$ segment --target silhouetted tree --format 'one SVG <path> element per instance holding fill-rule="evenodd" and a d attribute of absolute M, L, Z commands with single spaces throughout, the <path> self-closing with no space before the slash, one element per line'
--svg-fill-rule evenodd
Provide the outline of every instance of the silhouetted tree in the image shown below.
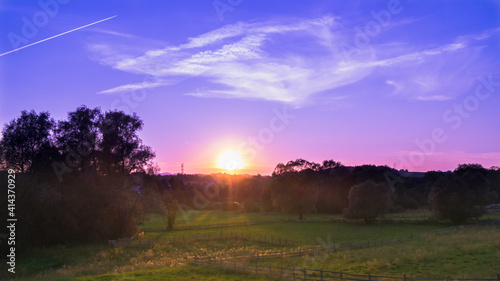
<path fill-rule="evenodd" d="M 316 202 L 318 194 L 317 181 L 317 175 L 316 173 L 319 169 L 319 165 L 302 159 L 296 159 L 298 160 L 288 162 L 286 165 L 281 163 L 277 165 L 273 174 L 271 189 L 274 207 L 286 213 L 295 213 L 299 215 L 299 220 L 303 220 L 303 215 L 316 211 Z"/>
<path fill-rule="evenodd" d="M 33 110 L 29 112 L 22 111 L 21 116 L 13 120 L 5 126 L 2 132 L 2 138 L 0 142 L 1 152 L 0 156 L 5 167 L 13 169 L 19 172 L 35 172 L 36 167 L 42 167 L 45 161 L 49 161 L 48 157 L 54 157 L 54 145 L 51 136 L 55 123 L 48 112 L 42 112 L 38 114 Z"/>
<path fill-rule="evenodd" d="M 460 164 L 454 174 L 447 174 L 436 181 L 429 195 L 429 202 L 437 218 L 449 221 L 453 223 L 463 223 L 478 218 L 485 213 L 485 206 L 495 201 L 497 197 L 496 193 L 490 191 L 490 183 L 483 174 L 483 171 L 477 166 L 467 167 Z"/>
<path fill-rule="evenodd" d="M 170 192 L 165 192 L 161 194 L 162 202 L 162 207 L 161 214 L 164 220 L 167 225 L 167 229 L 170 230 L 174 228 L 176 217 L 179 211 L 181 210 L 179 202 L 175 199 L 174 198 Z"/>
<path fill-rule="evenodd" d="M 390 191 L 388 187 L 383 184 L 377 184 L 369 179 L 368 181 L 352 186 L 349 192 L 349 207 L 344 210 L 344 217 L 351 219 L 364 219 L 366 223 L 373 223 L 377 217 L 382 216 L 388 211 L 390 204 Z"/>
<path fill-rule="evenodd" d="M 78 157 L 79 163 L 80 162 L 76 169 L 84 171 L 90 169 L 97 172 L 97 152 L 100 138 L 99 129 L 99 121 L 102 117 L 102 114 L 99 108 L 90 109 L 83 105 L 79 107 L 74 111 L 68 113 L 68 120 L 59 121 L 57 125 L 56 132 L 57 145 L 60 149 L 64 160 L 67 157 Z"/>
<path fill-rule="evenodd" d="M 303 159 L 298 159 L 296 160 L 287 162 L 286 164 L 281 163 L 277 164 L 277 165 L 274 170 L 273 175 L 282 175 L 287 173 L 298 172 L 305 170 L 319 171 L 320 165 L 316 163 L 307 161 Z"/>
<path fill-rule="evenodd" d="M 100 145 L 101 160 L 106 174 L 127 174 L 136 171 L 144 172 L 144 169 L 150 160 L 156 156 L 150 147 L 143 145 L 137 133 L 142 129 L 143 123 L 135 113 L 131 116 L 119 111 L 109 111 L 100 119 L 100 129 L 102 136 L 102 141 Z"/>

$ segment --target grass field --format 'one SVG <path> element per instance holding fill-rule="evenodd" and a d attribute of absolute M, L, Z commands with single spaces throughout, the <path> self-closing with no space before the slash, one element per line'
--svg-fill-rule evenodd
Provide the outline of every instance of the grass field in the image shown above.
<path fill-rule="evenodd" d="M 436 277 L 469 278 L 473 277 L 482 278 L 495 278 L 497 273 L 500 273 L 500 233 L 499 228 L 485 227 L 487 228 L 470 228 L 447 234 L 430 234 L 410 242 L 341 252 L 313 255 L 306 257 L 263 259 L 258 259 L 258 265 L 268 265 L 288 267 L 308 268 L 335 271 L 342 271 L 351 273 L 393 276 L 401 276 L 405 274 L 412 277 Z"/>
<path fill-rule="evenodd" d="M 258 225 L 234 227 L 223 229 L 210 229 L 192 230 L 161 232 L 146 232 L 144 239 L 157 239 L 176 236 L 176 237 L 225 233 L 231 232 L 236 233 L 241 233 L 260 236 L 275 237 L 304 242 L 315 245 L 318 238 L 326 239 L 329 235 L 334 242 L 350 242 L 364 240 L 371 240 L 392 238 L 414 234 L 422 233 L 428 231 L 443 228 L 443 225 L 403 224 L 369 225 L 361 224 L 337 223 L 320 223 L 314 222 L 310 223 L 288 222 L 277 223 Z"/>
<path fill-rule="evenodd" d="M 175 224 L 176 227 L 193 226 L 219 224 L 253 222 L 260 222 L 268 220 L 283 220 L 281 219 L 295 220 L 299 219 L 297 215 L 279 214 L 273 214 L 265 215 L 258 213 L 243 213 L 219 211 L 181 211 L 177 216 Z M 152 213 L 149 218 L 141 228 L 143 230 L 165 229 L 166 225 L 164 219 L 160 216 Z M 305 216 L 307 219 L 324 219 L 341 218 L 341 215 L 317 214 L 312 214 Z"/>
<path fill-rule="evenodd" d="M 284 246 L 265 243 L 259 243 L 246 241 L 233 240 L 218 240 L 171 244 L 167 243 L 156 243 L 148 246 L 126 247 L 115 248 L 107 245 L 94 245 L 66 248 L 61 247 L 57 248 L 33 250 L 29 255 L 22 257 L 22 262 L 18 265 L 16 277 L 24 277 L 23 280 L 54 280 L 60 278 L 70 278 L 89 275 L 94 276 L 116 272 L 131 272 L 139 270 L 144 271 L 169 267 L 185 267 L 193 256 L 209 256 L 216 255 L 221 256 L 250 253 L 256 250 L 264 252 L 267 250 L 280 249 Z"/>
<path fill-rule="evenodd" d="M 62 279 L 59 281 L 89 281 L 93 280 L 106 281 L 130 280 L 139 281 L 146 281 L 155 280 L 159 281 L 170 280 L 182 281 L 186 280 L 215 281 L 243 280 L 241 281 L 262 280 L 273 280 L 261 276 L 257 276 L 241 273 L 226 272 L 218 269 L 193 266 L 184 266 L 182 267 L 172 267 L 150 270 L 140 270 L 124 273 L 113 273 L 96 276 L 90 276 L 67 279 Z"/>
<path fill-rule="evenodd" d="M 188 262 L 195 256 L 221 256 L 271 250 L 296 248 L 297 246 L 284 246 L 234 239 L 220 239 L 185 243 L 166 243 L 160 242 L 142 246 L 116 248 L 102 244 L 35 249 L 18 257 L 15 279 L 28 280 L 163 280 L 167 278 L 177 280 L 266 280 L 262 277 L 236 273 L 230 273 L 217 269 L 209 269 L 192 266 Z M 398 275 L 404 272 L 413 276 L 447 276 L 452 272 L 461 272 L 459 276 L 484 276 L 472 273 L 484 269 L 487 275 L 499 268 L 489 261 L 500 259 L 500 239 L 494 230 L 474 235 L 469 233 L 437 236 L 429 236 L 421 240 L 381 247 L 331 254 L 327 261 L 317 262 L 320 269 L 342 269 L 347 271 L 392 274 Z M 318 241 L 351 242 L 365 240 L 387 239 L 421 233 L 446 227 L 438 224 L 390 224 L 374 225 L 319 222 L 302 223 L 294 221 L 225 228 L 146 232 L 144 239 L 203 235 L 231 232 L 287 239 L 306 242 L 312 246 L 320 245 Z M 244 214 L 232 212 L 204 211 L 193 215 L 190 223 L 201 225 L 231 222 L 253 221 L 284 218 L 296 219 L 295 216 Z M 268 263 L 300 266 L 304 258 L 291 258 L 286 260 L 269 260 Z M 142 229 L 155 229 L 162 224 L 163 220 L 157 216 L 153 216 Z M 327 215 L 312 215 L 305 218 L 327 219 L 333 217 Z M 440 271 L 444 261 L 446 270 Z M 456 271 L 462 267 L 467 271 Z M 210 279 L 206 276 L 215 276 Z"/>
<path fill-rule="evenodd" d="M 178 214 L 175 225 L 177 227 L 196 226 L 218 224 L 254 222 L 260 222 L 268 220 L 297 220 L 299 216 L 292 214 L 268 214 L 264 215 L 259 213 L 246 213 L 219 211 L 206 211 L 189 210 L 185 211 L 182 211 Z M 386 214 L 385 218 L 399 219 L 420 220 L 426 219 L 431 216 L 431 212 L 406 212 L 402 213 Z M 150 214 L 149 218 L 141 228 L 141 229 L 146 231 L 150 230 L 165 229 L 166 225 L 164 220 L 161 216 L 154 214 Z M 340 219 L 344 217 L 339 214 L 310 214 L 305 216 L 305 220 L 317 220 Z"/>

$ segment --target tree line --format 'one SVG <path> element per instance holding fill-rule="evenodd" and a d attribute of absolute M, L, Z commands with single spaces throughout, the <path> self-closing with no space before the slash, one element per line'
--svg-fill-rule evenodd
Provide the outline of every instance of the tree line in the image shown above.
<path fill-rule="evenodd" d="M 33 246 L 63 243 L 100 241 L 134 235 L 137 231 L 137 225 L 143 221 L 144 215 L 137 191 L 126 184 L 129 174 L 138 172 L 154 174 L 159 169 L 151 162 L 156 155 L 151 148 L 143 144 L 137 133 L 143 128 L 143 121 L 135 114 L 129 115 L 119 111 L 102 112 L 99 108 L 91 109 L 81 105 L 76 110 L 69 112 L 66 120 L 55 121 L 48 112 L 23 111 L 20 117 L 14 119 L 4 126 L 0 143 L 0 162 L 3 178 L 6 178 L 7 168 L 16 171 L 16 215 L 19 219 L 17 234 L 20 247 L 28 248 Z M 3 216 L 7 207 L 1 206 Z"/>
<path fill-rule="evenodd" d="M 135 183 L 144 187 L 144 197 L 150 197 L 143 203 L 152 213 L 167 214 L 158 206 L 175 200 L 179 210 L 207 210 L 212 209 L 247 212 L 271 213 L 275 212 L 297 214 L 300 221 L 305 215 L 313 213 L 342 214 L 349 219 L 362 219 L 372 224 L 378 218 L 389 212 L 398 212 L 415 209 L 431 209 L 438 220 L 457 224 L 473 221 L 485 213 L 487 205 L 499 202 L 498 197 L 500 193 L 500 170 L 497 166 L 487 169 L 478 164 L 461 164 L 453 171 L 431 171 L 424 173 L 411 173 L 386 166 L 363 165 L 350 168 L 332 160 L 325 160 L 321 164 L 307 161 L 302 158 L 284 163 L 277 164 L 272 176 L 254 176 L 219 174 L 199 175 L 143 176 Z M 167 195 L 168 200 L 162 200 L 157 194 Z"/>
<path fill-rule="evenodd" d="M 7 183 L 7 169 L 16 170 L 17 216 L 20 222 L 17 231 L 17 239 L 23 247 L 71 243 L 93 242 L 132 236 L 138 232 L 138 226 L 143 223 L 149 213 L 159 213 L 171 230 L 178 219 L 188 219 L 185 211 L 217 209 L 232 211 L 269 213 L 276 212 L 297 214 L 300 221 L 309 213 L 343 214 L 346 218 L 363 219 L 369 224 L 388 212 L 398 212 L 408 209 L 431 208 L 438 219 L 455 223 L 462 223 L 476 219 L 485 213 L 485 206 L 497 202 L 500 191 L 500 170 L 497 166 L 487 169 L 478 164 L 461 164 L 453 171 L 434 171 L 418 174 L 395 170 L 387 166 L 362 165 L 351 168 L 331 159 L 318 163 L 299 159 L 276 165 L 272 176 L 255 176 L 219 174 L 203 175 L 158 175 L 159 169 L 153 162 L 156 153 L 143 143 L 138 134 L 144 124 L 136 114 L 129 115 L 119 111 L 102 112 L 99 108 L 92 109 L 82 106 L 68 113 L 66 120 L 55 121 L 48 112 L 23 111 L 20 117 L 14 119 L 4 126 L 0 143 L 0 173 Z M 7 207 L 2 205 L 0 214 L 6 216 Z M 7 204 L 5 199 L 0 204 Z"/>

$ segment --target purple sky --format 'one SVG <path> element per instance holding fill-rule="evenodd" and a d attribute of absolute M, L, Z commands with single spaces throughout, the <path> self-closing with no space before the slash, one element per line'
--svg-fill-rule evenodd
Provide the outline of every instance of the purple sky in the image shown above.
<path fill-rule="evenodd" d="M 137 113 L 146 123 L 140 137 L 155 150 L 162 172 L 179 172 L 183 162 L 186 174 L 215 172 L 217 159 L 225 150 L 234 150 L 242 156 L 247 166 L 239 172 L 270 174 L 277 163 L 302 158 L 317 162 L 331 158 L 346 165 L 370 164 L 394 166 L 412 171 L 452 170 L 460 163 L 479 163 L 487 167 L 500 165 L 500 4 L 496 1 L 285 1 L 242 0 L 171 1 L 3 1 L 0 5 L 0 122 L 4 124 L 20 115 L 21 110 L 49 111 L 55 119 L 65 119 L 68 112 L 83 104 L 107 110 L 117 109 Z M 4 53 L 116 15 L 115 17 L 10 53 Z"/>

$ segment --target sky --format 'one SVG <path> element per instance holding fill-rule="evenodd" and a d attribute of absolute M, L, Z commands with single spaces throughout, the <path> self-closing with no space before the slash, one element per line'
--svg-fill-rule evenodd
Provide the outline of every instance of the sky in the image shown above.
<path fill-rule="evenodd" d="M 276 164 L 300 158 L 316 162 L 331 159 L 350 166 L 365 164 L 383 165 L 411 171 L 452 170 L 460 163 L 478 163 L 488 168 L 500 165 L 500 1 L 433 1 L 385 0 L 379 1 L 273 0 L 166 0 L 96 1 L 58 0 L 22 1 L 0 1 L 0 121 L 2 125 L 19 116 L 22 110 L 49 111 L 55 120 L 65 119 L 68 113 L 81 105 L 138 114 L 145 124 L 140 134 L 144 144 L 152 147 L 162 172 L 178 173 L 184 162 L 184 173 L 210 173 L 238 167 L 237 173 L 271 174 Z"/>

